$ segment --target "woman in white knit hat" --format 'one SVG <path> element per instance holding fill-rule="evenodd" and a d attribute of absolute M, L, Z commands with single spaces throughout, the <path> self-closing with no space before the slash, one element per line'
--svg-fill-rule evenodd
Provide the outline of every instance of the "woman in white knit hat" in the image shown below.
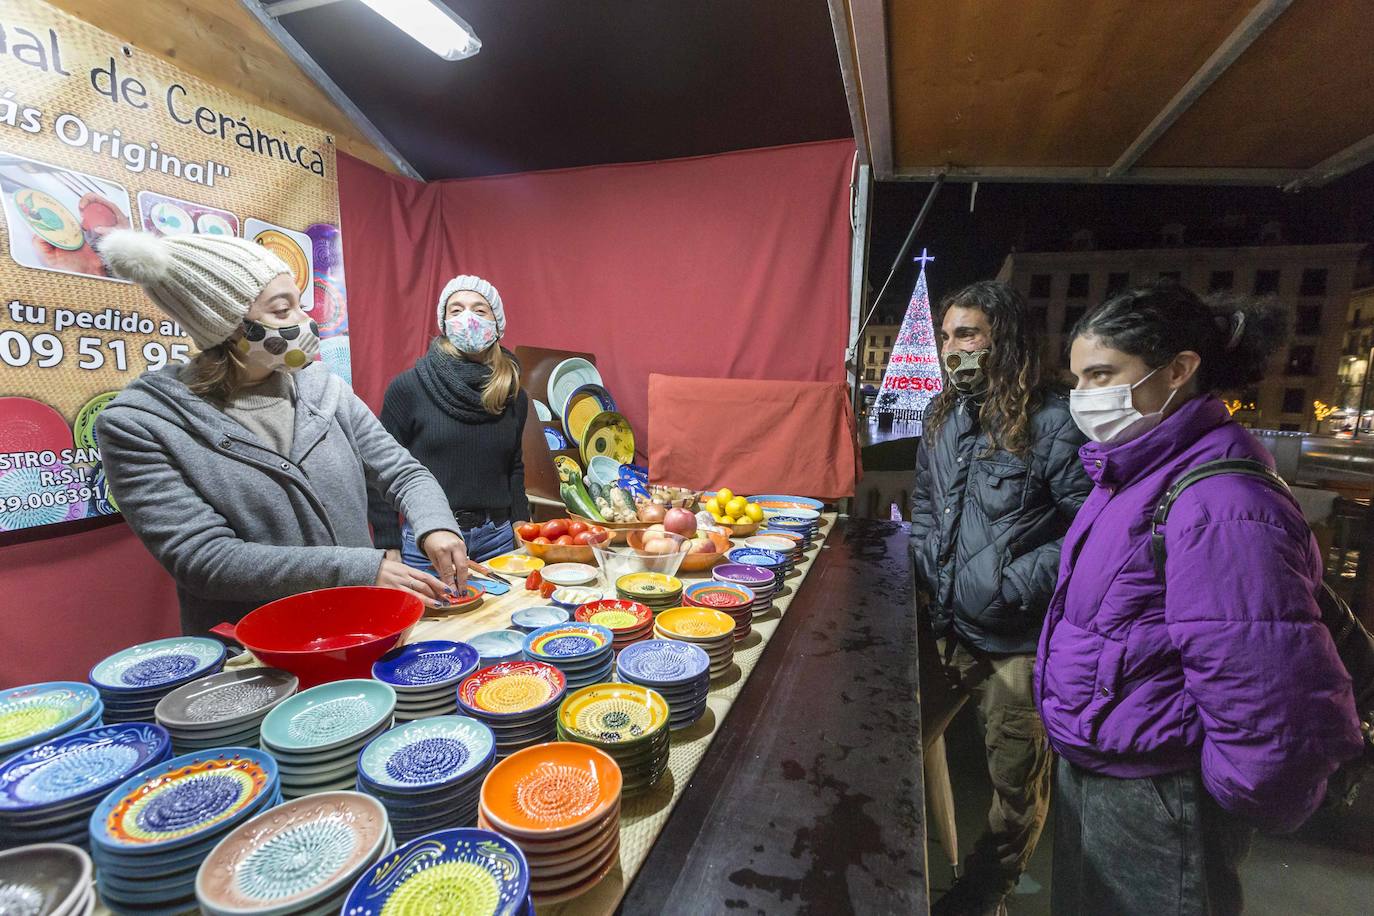
<path fill-rule="evenodd" d="M 106 235 L 99 250 L 114 275 L 140 284 L 156 304 L 184 328 L 201 351 L 187 364 L 147 373 L 131 383 L 98 417 L 96 435 L 110 490 L 133 530 L 177 582 L 183 631 L 202 634 L 221 621 L 236 622 L 249 611 L 271 600 L 317 588 L 374 584 L 408 591 L 432 605 L 467 579 L 467 556 L 443 493 L 431 474 L 402 449 L 350 389 L 316 361 L 318 330 L 303 311 L 289 266 L 267 249 L 238 238 L 192 235 L 162 238 L 126 230 Z M 368 488 L 376 489 L 413 522 L 420 546 L 440 576 L 419 572 L 388 557 L 372 543 L 367 524 Z"/>
<path fill-rule="evenodd" d="M 493 284 L 479 277 L 466 275 L 450 279 L 439 297 L 436 313 L 438 334 L 423 357 L 389 384 L 381 413 L 382 425 L 432 473 L 441 485 L 473 560 L 482 561 L 515 548 L 512 519 L 529 519 L 524 477 L 522 434 L 528 412 L 528 398 L 521 390 L 519 368 L 512 355 L 499 344 L 506 325 L 503 301 Z M 398 522 L 397 512 L 374 495 L 370 512 L 376 543 L 415 568 L 429 571 L 426 555 L 416 548 L 417 525 L 410 517 Z"/>

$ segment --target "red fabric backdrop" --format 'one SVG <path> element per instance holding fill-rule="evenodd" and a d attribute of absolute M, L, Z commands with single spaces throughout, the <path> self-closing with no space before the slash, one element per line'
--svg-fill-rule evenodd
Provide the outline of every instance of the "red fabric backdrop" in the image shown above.
<path fill-rule="evenodd" d="M 641 453 L 646 453 L 648 373 L 707 377 L 817 381 L 842 381 L 848 317 L 849 188 L 853 143 L 838 141 L 650 163 L 605 166 L 419 185 L 341 155 L 341 204 L 355 388 L 376 410 L 392 376 L 419 356 L 435 332 L 436 299 L 447 279 L 461 273 L 481 274 L 500 289 L 507 311 L 507 343 L 595 352 L 604 380 L 635 431 Z M 721 435 L 750 435 L 745 419 L 721 415 Z"/>

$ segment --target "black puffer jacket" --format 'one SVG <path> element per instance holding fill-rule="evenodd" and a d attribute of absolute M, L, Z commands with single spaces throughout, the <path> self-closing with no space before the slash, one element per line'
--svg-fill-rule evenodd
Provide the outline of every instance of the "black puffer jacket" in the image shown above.
<path fill-rule="evenodd" d="M 937 637 L 954 633 L 964 643 L 991 653 L 1033 653 L 1057 578 L 1062 537 L 1092 488 L 1077 453 L 1086 440 L 1074 422 L 1063 395 L 1050 394 L 1032 419 L 1033 443 L 1023 458 L 1001 449 L 989 453 L 988 437 L 977 420 L 978 403 L 966 397 L 948 416 L 939 430 L 919 443 L 912 506 L 912 552 L 918 589 L 929 599 L 931 623 Z"/>

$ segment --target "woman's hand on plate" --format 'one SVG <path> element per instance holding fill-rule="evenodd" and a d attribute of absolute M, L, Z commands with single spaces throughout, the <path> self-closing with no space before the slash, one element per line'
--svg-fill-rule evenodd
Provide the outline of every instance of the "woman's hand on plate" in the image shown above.
<path fill-rule="evenodd" d="M 380 587 L 397 589 L 411 594 L 420 599 L 429 607 L 445 601 L 446 589 L 444 583 L 432 575 L 412 568 L 402 562 L 388 558 L 383 559 L 374 584 Z"/>
<path fill-rule="evenodd" d="M 469 563 L 464 542 L 456 533 L 445 530 L 436 530 L 426 535 L 420 546 L 443 581 L 456 592 L 461 593 L 468 579 Z"/>

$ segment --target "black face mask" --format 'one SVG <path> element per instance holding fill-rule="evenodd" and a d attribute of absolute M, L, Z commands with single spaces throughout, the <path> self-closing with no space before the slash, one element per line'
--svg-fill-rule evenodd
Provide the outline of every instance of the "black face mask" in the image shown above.
<path fill-rule="evenodd" d="M 973 351 L 956 351 L 946 354 L 942 359 L 942 364 L 954 388 L 962 394 L 978 394 L 987 388 L 987 380 L 983 364 L 990 353 L 990 348 Z"/>

